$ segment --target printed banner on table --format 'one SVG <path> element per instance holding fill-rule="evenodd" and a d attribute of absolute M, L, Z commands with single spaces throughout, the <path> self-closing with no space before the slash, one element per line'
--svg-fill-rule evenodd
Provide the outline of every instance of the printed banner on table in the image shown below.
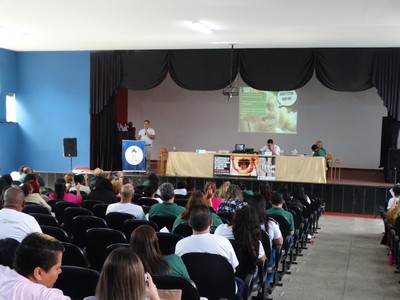
<path fill-rule="evenodd" d="M 127 140 L 122 140 L 122 167 L 124 171 L 146 172 L 145 155 L 145 141 Z"/>

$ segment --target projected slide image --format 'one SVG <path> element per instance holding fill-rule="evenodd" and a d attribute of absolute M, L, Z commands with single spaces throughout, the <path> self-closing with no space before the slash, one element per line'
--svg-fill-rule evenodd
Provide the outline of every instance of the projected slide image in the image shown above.
<path fill-rule="evenodd" d="M 239 132 L 281 133 L 292 134 L 297 133 L 297 108 L 296 110 L 297 95 L 296 91 L 282 91 L 278 92 L 262 91 L 257 90 L 250 87 L 240 87 L 239 110 Z"/>

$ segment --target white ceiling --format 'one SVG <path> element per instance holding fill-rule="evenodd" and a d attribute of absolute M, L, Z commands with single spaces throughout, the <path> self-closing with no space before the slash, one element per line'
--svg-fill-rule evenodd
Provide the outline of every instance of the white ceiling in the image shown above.
<path fill-rule="evenodd" d="M 0 48 L 19 51 L 64 50 L 106 50 L 129 49 L 188 49 L 229 48 L 231 44 L 236 44 L 235 48 L 356 47 L 400 47 L 400 0 L 338 0 L 334 1 L 318 0 L 153 0 L 71 0 L 67 1 L 51 0 L 0 0 Z M 211 35 L 205 35 L 187 26 L 193 21 L 210 22 L 215 29 Z"/>

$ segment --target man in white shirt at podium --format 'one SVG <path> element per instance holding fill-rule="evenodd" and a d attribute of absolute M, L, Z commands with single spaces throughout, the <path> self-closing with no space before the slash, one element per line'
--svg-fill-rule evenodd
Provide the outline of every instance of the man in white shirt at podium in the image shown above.
<path fill-rule="evenodd" d="M 150 162 L 152 145 L 153 141 L 155 138 L 155 130 L 151 128 L 150 127 L 150 121 L 145 119 L 144 124 L 144 128 L 139 131 L 137 136 L 137 140 L 140 140 L 145 142 L 145 147 L 146 167 L 146 171 L 149 172 L 150 170 Z"/>

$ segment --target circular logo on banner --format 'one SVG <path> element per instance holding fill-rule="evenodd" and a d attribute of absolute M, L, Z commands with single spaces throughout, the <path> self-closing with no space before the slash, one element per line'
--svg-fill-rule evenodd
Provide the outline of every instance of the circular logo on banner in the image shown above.
<path fill-rule="evenodd" d="M 140 164 L 143 160 L 144 156 L 142 149 L 136 146 L 131 146 L 127 148 L 125 152 L 125 158 L 128 164 L 129 163 L 131 165 L 136 165 Z"/>

